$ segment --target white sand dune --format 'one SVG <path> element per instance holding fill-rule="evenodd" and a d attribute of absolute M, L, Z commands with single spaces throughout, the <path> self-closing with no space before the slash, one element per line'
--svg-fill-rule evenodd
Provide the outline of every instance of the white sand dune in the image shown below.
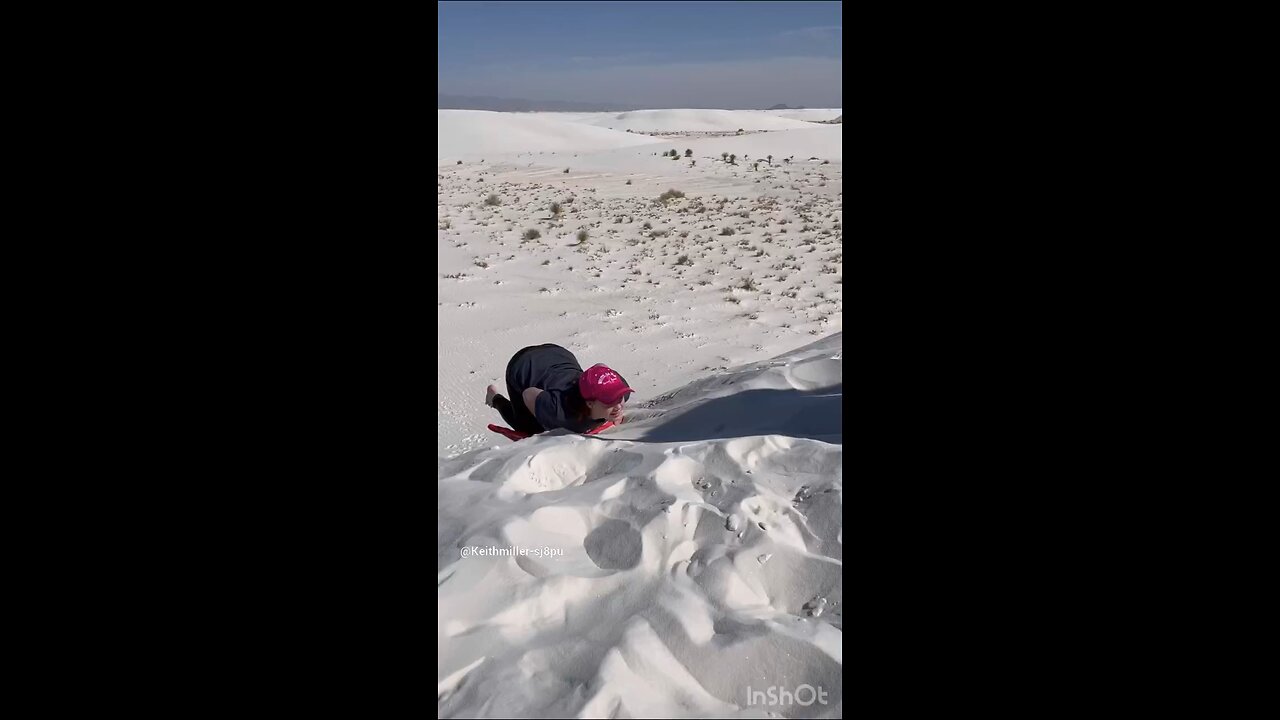
<path fill-rule="evenodd" d="M 743 157 L 759 160 L 773 154 L 775 163 L 780 163 L 782 158 L 794 156 L 794 161 L 804 161 L 811 157 L 834 162 L 842 159 L 842 127 L 838 125 L 816 125 L 805 122 L 803 128 L 730 137 L 698 138 L 681 138 L 674 141 L 682 153 L 687 148 L 695 150 L 695 154 L 718 156 L 722 151 L 736 154 L 740 164 Z"/>
<path fill-rule="evenodd" d="M 551 433 L 438 462 L 438 717 L 838 717 L 842 716 L 842 456 L 840 415 L 842 335 L 838 333 L 776 358 L 712 374 L 644 404 L 624 426 L 596 437 Z M 555 549 L 556 555 L 460 558 L 463 547 Z M 768 703 L 768 688 L 797 693 L 800 703 Z"/>
<path fill-rule="evenodd" d="M 777 119 L 811 122 L 830 121 L 842 115 L 842 108 L 817 108 L 785 110 L 730 110 L 674 109 L 619 112 L 550 112 L 529 114 L 596 126 L 623 130 L 652 131 L 669 130 L 675 132 L 704 131 L 733 132 L 740 128 L 746 130 L 772 130 L 804 127 L 800 125 L 774 123 Z"/>
<path fill-rule="evenodd" d="M 537 113 L 546 116 L 562 115 L 564 120 L 601 127 L 642 132 L 734 132 L 739 129 L 748 130 L 775 130 L 807 128 L 811 126 L 799 120 L 777 115 L 773 112 L 761 111 L 698 109 L 664 109 L 660 110 L 643 110 L 618 113 Z M 821 119 L 834 119 L 833 115 Z"/>
<path fill-rule="evenodd" d="M 774 110 L 759 111 L 768 115 L 781 118 L 814 122 L 829 121 L 842 115 L 842 108 L 806 108 L 804 109 Z"/>
<path fill-rule="evenodd" d="M 662 138 L 604 128 L 601 120 L 572 119 L 570 113 L 503 113 L 462 110 L 438 110 L 438 163 L 442 165 L 486 159 L 490 161 L 515 155 L 530 157 L 537 155 L 540 161 L 552 162 L 555 155 L 564 160 L 622 150 L 604 155 L 611 164 L 627 156 L 649 157 L 668 149 L 694 149 L 700 153 L 718 155 L 721 151 L 756 158 L 772 155 L 776 158 L 794 156 L 798 159 L 813 157 L 835 161 L 842 157 L 842 128 L 796 120 L 765 118 L 767 122 L 786 123 L 767 132 L 754 132 L 724 137 L 691 136 Z M 682 111 L 644 111 L 651 113 L 665 113 L 664 128 L 647 128 L 670 133 L 722 131 L 724 124 L 701 122 L 691 113 L 736 113 L 727 124 L 746 122 L 743 115 L 754 111 Z M 595 113 L 580 113 L 575 116 L 600 115 Z M 683 130 L 672 129 L 683 124 Z"/>
<path fill-rule="evenodd" d="M 600 114 L 441 112 L 438 140 L 438 717 L 839 717 L 842 713 L 842 423 L 842 128 L 746 111 L 706 115 L 704 124 L 686 111 L 651 111 L 670 121 L 661 139 L 593 125 Z M 484 428 L 500 418 L 482 403 L 485 384 L 502 382 L 507 359 L 520 347 L 547 342 L 564 345 L 585 365 L 605 361 L 623 373 L 636 391 L 622 425 L 593 438 L 554 431 L 514 443 Z M 462 547 L 555 549 L 556 555 L 460 557 Z M 752 131 L 743 114 L 799 125 Z M 744 134 L 710 137 L 725 122 Z M 803 693 L 787 703 L 768 689 Z M 805 705 L 807 687 L 825 701 Z M 668 188 L 683 194 L 659 201 Z"/>
<path fill-rule="evenodd" d="M 841 444 L 841 406 L 842 332 L 779 357 L 703 378 L 641 404 L 624 425 L 608 432 L 610 438 L 665 442 L 778 434 L 809 438 Z"/>
<path fill-rule="evenodd" d="M 678 188 L 690 178 L 724 177 L 730 185 L 748 185 L 768 175 L 778 178 L 811 166 L 810 157 L 835 163 L 842 161 L 842 125 L 821 125 L 805 122 L 801 128 L 718 137 L 700 136 L 649 138 L 652 142 L 643 145 L 579 152 L 560 151 L 521 154 L 517 158 L 507 155 L 503 159 L 539 163 L 562 163 L 560 170 L 567 166 L 574 172 L 606 173 L 627 179 L 628 175 L 666 178 Z M 673 149 L 683 156 L 686 150 L 693 150 L 692 159 L 698 162 L 693 168 L 683 157 L 674 162 L 661 154 Z M 729 166 L 720 164 L 721 153 L 737 155 L 737 165 Z M 748 159 L 762 162 L 760 168 L 752 170 Z M 784 168 L 783 159 L 791 157 L 796 165 Z M 773 168 L 764 159 L 773 155 Z M 741 182 L 728 180 L 736 175 Z"/>
<path fill-rule="evenodd" d="M 506 361 L 520 347 L 552 341 L 571 349 L 585 365 L 602 362 L 616 366 L 638 389 L 637 401 L 682 385 L 711 371 L 775 355 L 842 329 L 842 268 L 841 127 L 808 124 L 808 128 L 719 138 L 680 138 L 651 145 L 592 151 L 539 151 L 486 154 L 485 162 L 443 163 L 438 170 L 438 324 L 438 454 L 447 457 L 503 440 L 484 428 L 499 418 L 479 401 L 488 382 L 503 385 Z M 693 149 L 694 158 L 670 160 L 661 151 Z M 528 115 L 509 114 L 503 124 L 540 123 Z M 664 204 L 655 200 L 670 188 L 686 195 Z M 721 151 L 739 155 L 737 165 L 721 161 Z M 448 122 L 441 122 L 441 143 L 450 142 Z M 551 217 L 550 203 L 561 202 L 563 215 Z M 529 228 L 541 233 L 535 240 L 522 237 Z M 588 243 L 577 243 L 580 230 L 589 233 Z M 483 204 L 492 193 L 501 205 Z"/>
<path fill-rule="evenodd" d="M 656 139 L 554 118 L 546 113 L 521 114 L 466 110 L 438 110 L 438 162 L 473 159 L 478 156 L 515 152 L 566 150 L 578 151 L 603 149 L 652 143 Z"/>

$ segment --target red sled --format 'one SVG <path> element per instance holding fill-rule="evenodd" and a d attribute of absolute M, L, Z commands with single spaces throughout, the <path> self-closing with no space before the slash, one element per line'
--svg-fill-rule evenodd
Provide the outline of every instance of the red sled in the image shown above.
<path fill-rule="evenodd" d="M 513 441 L 517 441 L 529 437 L 529 434 L 517 431 L 506 427 L 493 424 L 488 424 L 488 429 L 496 433 L 502 434 Z M 606 421 L 605 423 L 583 434 L 593 435 L 615 426 L 611 421 Z"/>

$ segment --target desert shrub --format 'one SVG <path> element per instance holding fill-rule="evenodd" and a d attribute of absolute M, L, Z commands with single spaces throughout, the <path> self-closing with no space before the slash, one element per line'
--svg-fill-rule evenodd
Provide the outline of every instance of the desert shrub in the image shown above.
<path fill-rule="evenodd" d="M 541 233 L 536 229 L 527 229 L 523 236 L 525 240 L 532 240 L 537 239 L 541 237 Z"/>
<path fill-rule="evenodd" d="M 669 190 L 661 194 L 658 199 L 659 202 L 665 203 L 672 199 L 685 197 L 685 193 L 674 189 L 669 189 Z"/>
<path fill-rule="evenodd" d="M 564 174 L 568 174 L 570 170 L 568 169 L 570 168 L 565 168 L 563 172 Z"/>
<path fill-rule="evenodd" d="M 474 260 L 474 265 L 481 268 L 485 268 L 489 267 L 488 263 L 482 260 Z"/>
<path fill-rule="evenodd" d="M 736 164 L 736 154 L 731 154 L 729 158 L 729 163 L 732 164 Z"/>
<path fill-rule="evenodd" d="M 632 181 L 629 179 L 628 179 L 625 184 L 628 185 L 632 185 Z"/>
<path fill-rule="evenodd" d="M 576 236 L 579 243 L 585 243 L 588 239 L 589 235 L 586 230 L 580 230 Z"/>
<path fill-rule="evenodd" d="M 679 256 L 675 264 L 677 266 L 681 265 L 692 266 L 693 263 L 690 260 L 687 254 Z"/>
<path fill-rule="evenodd" d="M 462 161 L 458 160 L 456 164 L 459 165 L 463 164 Z"/>
<path fill-rule="evenodd" d="M 722 160 L 727 160 L 729 153 L 725 152 L 722 152 Z"/>
<path fill-rule="evenodd" d="M 542 266 L 546 266 L 550 264 L 552 262 L 549 260 L 544 260 L 541 264 Z"/>
<path fill-rule="evenodd" d="M 549 208 L 550 212 L 554 215 L 558 215 L 563 212 L 563 208 L 559 202 L 553 202 Z"/>
<path fill-rule="evenodd" d="M 647 221 L 642 225 L 642 229 L 647 230 L 651 229 L 652 227 L 651 223 Z"/>
<path fill-rule="evenodd" d="M 730 236 L 735 234 L 734 230 L 728 227 L 724 227 L 719 234 L 721 236 Z"/>
<path fill-rule="evenodd" d="M 691 157 L 692 153 L 692 149 L 686 149 L 685 154 L 684 156 L 687 158 Z"/>
<path fill-rule="evenodd" d="M 501 201 L 499 197 L 495 194 L 491 194 L 485 199 L 485 204 L 491 206 L 496 206 L 501 205 Z"/>

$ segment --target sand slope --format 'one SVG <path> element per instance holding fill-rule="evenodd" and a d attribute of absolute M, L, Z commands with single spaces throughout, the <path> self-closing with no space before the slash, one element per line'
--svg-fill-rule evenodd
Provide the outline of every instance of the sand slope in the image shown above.
<path fill-rule="evenodd" d="M 766 112 L 704 109 L 665 109 L 661 110 L 644 110 L 619 113 L 578 113 L 571 116 L 572 121 L 602 127 L 609 127 L 624 131 L 628 129 L 638 132 L 661 131 L 733 132 L 739 129 L 748 130 L 776 130 L 804 128 L 810 126 L 800 120 L 793 119 Z"/>
<path fill-rule="evenodd" d="M 795 161 L 804 161 L 811 157 L 834 162 L 842 159 L 842 125 L 817 125 L 805 122 L 802 128 L 729 137 L 683 138 L 674 141 L 682 153 L 686 149 L 693 149 L 697 155 L 718 156 L 722 151 L 737 155 L 740 165 L 745 157 L 760 160 L 773 154 L 775 163 L 781 163 L 782 158 L 793 157 Z"/>
<path fill-rule="evenodd" d="M 842 128 L 805 123 L 805 128 L 723 137 L 680 137 L 652 144 L 591 151 L 551 150 L 488 154 L 457 165 L 448 160 L 438 168 L 438 455 L 449 456 L 505 440 L 484 429 L 498 415 L 481 403 L 487 383 L 503 384 L 507 359 L 522 346 L 552 342 L 568 347 L 585 366 L 602 361 L 619 369 L 636 387 L 638 402 L 727 367 L 774 356 L 842 329 Z M 501 124 L 543 126 L 529 114 L 507 114 Z M 668 188 L 684 192 L 684 197 L 657 202 Z M 673 147 L 683 156 L 675 161 L 660 155 Z M 737 165 L 722 161 L 721 152 L 738 154 Z M 564 213 L 553 218 L 550 203 L 560 202 Z M 447 121 L 442 120 L 441 143 L 449 142 Z M 490 193 L 501 203 L 493 207 L 484 203 Z M 541 234 L 530 241 L 523 236 L 531 228 Z M 586 244 L 576 240 L 580 230 L 589 233 Z M 774 154 L 774 164 L 756 160 Z"/>
<path fill-rule="evenodd" d="M 807 121 L 830 121 L 842 115 L 842 108 L 807 108 L 805 109 L 775 110 L 759 111 L 775 117 Z"/>
<path fill-rule="evenodd" d="M 438 716 L 443 717 L 763 717 L 839 717 L 842 713 L 842 445 L 811 438 L 816 431 L 838 440 L 842 432 L 838 411 L 817 410 L 821 423 L 808 423 L 798 405 L 841 393 L 842 336 L 838 333 L 773 359 L 706 375 L 635 410 L 635 421 L 597 437 L 552 433 L 438 462 Z M 747 688 L 822 688 L 826 704 L 752 705 Z M 554 548 L 564 553 L 555 557 L 459 557 L 461 546 Z M 773 417 L 769 435 L 746 434 L 760 427 L 734 399 L 760 392 L 774 393 L 749 403 L 755 415 Z M 723 425 L 716 439 L 697 439 L 711 423 Z"/>
<path fill-rule="evenodd" d="M 837 444 L 841 443 L 842 332 L 781 356 L 702 378 L 652 399 L 641 401 L 629 416 L 628 422 L 607 434 L 612 439 L 636 439 L 651 442 L 727 438 L 775 434 L 809 438 Z"/>
<path fill-rule="evenodd" d="M 438 110 L 438 163 L 453 160 L 467 160 L 479 156 L 513 152 L 563 150 L 584 151 L 653 143 L 653 138 L 557 119 L 548 114 L 525 114 L 464 110 Z"/>

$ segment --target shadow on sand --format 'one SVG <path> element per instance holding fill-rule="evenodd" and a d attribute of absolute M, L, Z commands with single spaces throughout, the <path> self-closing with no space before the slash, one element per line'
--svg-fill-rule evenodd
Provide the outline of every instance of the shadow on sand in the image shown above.
<path fill-rule="evenodd" d="M 745 391 L 700 403 L 687 410 L 675 409 L 643 422 L 644 427 L 622 428 L 616 433 L 607 433 L 608 439 L 626 439 L 650 442 L 670 442 L 695 441 L 762 435 L 777 435 L 818 440 L 842 445 L 842 417 L 841 413 L 842 383 L 831 387 L 813 391 L 760 389 Z"/>

